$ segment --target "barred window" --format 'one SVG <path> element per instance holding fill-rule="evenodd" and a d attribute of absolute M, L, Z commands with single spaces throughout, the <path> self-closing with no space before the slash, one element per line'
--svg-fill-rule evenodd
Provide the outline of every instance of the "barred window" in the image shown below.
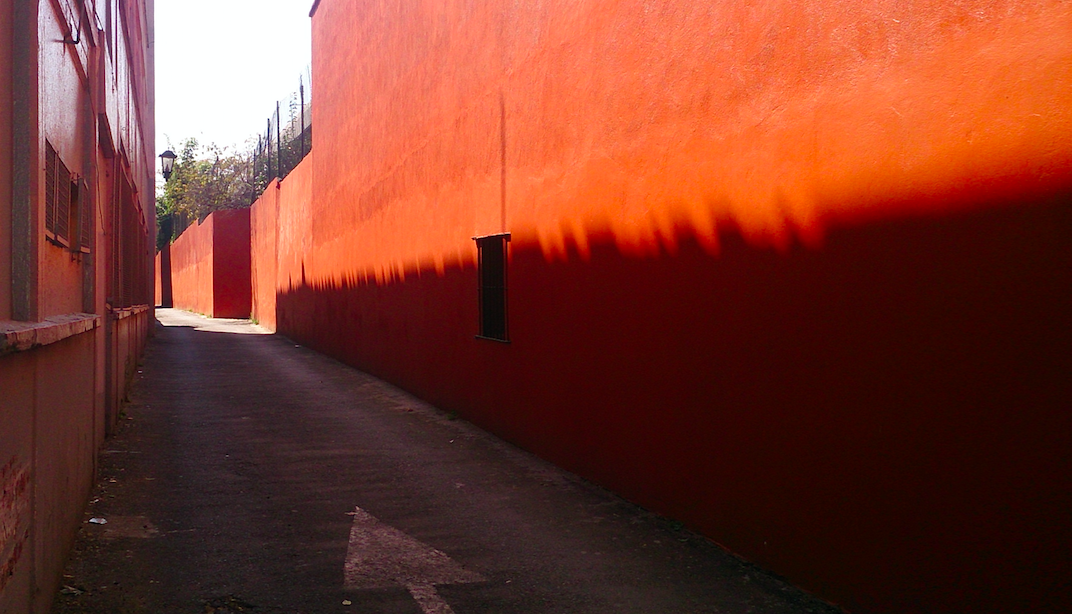
<path fill-rule="evenodd" d="M 507 309 L 507 246 L 510 237 L 509 233 L 474 238 L 478 251 L 478 261 L 480 328 L 479 337 L 508 342 Z"/>

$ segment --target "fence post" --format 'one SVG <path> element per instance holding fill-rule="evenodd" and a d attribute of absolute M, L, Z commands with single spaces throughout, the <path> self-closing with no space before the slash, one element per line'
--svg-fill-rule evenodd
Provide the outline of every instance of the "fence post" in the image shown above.
<path fill-rule="evenodd" d="M 257 157 L 260 146 L 260 139 L 258 136 L 258 144 L 256 148 L 254 148 L 250 167 L 250 183 L 251 189 L 250 202 L 251 206 L 255 202 L 257 191 Z"/>
<path fill-rule="evenodd" d="M 266 186 L 271 180 L 271 154 L 270 150 L 271 134 L 271 118 L 267 118 L 267 131 L 265 144 L 266 144 L 267 163 L 266 172 Z"/>

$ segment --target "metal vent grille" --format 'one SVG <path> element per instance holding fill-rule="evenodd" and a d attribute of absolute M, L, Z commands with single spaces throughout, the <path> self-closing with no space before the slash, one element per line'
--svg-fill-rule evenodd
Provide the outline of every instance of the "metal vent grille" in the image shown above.
<path fill-rule="evenodd" d="M 56 235 L 56 180 L 58 156 L 55 150 L 50 143 L 46 141 L 45 180 L 45 206 L 46 232 Z"/>
<path fill-rule="evenodd" d="M 93 212 L 94 208 L 85 180 L 81 178 L 76 183 L 77 190 L 78 210 L 80 218 L 79 223 L 79 246 L 84 253 L 88 253 L 92 250 L 94 238 Z"/>
<path fill-rule="evenodd" d="M 57 171 L 55 193 L 56 193 L 55 232 L 56 238 L 65 245 L 70 245 L 70 220 L 71 198 L 71 187 L 70 172 L 62 161 L 57 155 Z"/>

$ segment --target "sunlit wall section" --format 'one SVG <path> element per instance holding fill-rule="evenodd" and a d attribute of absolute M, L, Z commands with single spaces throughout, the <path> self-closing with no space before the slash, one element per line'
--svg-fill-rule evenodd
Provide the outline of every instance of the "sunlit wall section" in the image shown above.
<path fill-rule="evenodd" d="M 1072 6 L 1055 1 L 903 2 L 653 2 L 601 0 L 542 3 L 320 0 L 313 13 L 314 151 L 300 188 L 279 199 L 273 212 L 277 244 L 275 272 L 274 318 L 280 332 L 381 376 L 661 513 L 677 518 L 746 557 L 858 612 L 1051 610 L 1068 601 L 1070 477 L 1070 404 L 1072 232 Z M 476 237 L 509 233 L 505 342 L 481 339 Z"/>

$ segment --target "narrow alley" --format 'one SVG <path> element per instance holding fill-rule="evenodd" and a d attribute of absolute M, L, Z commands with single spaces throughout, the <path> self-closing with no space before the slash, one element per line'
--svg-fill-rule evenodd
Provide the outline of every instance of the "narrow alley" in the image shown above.
<path fill-rule="evenodd" d="M 0 614 L 467 612 L 850 612 L 854 614 L 1072 612 L 1072 27 L 1072 1 L 838 2 L 322 0 L 0 0 L 0 301 Z"/>
<path fill-rule="evenodd" d="M 54 613 L 153 613 L 486 612 L 836 612 L 834 608 L 737 559 L 705 539 L 541 461 L 374 378 L 241 320 L 209 319 L 179 310 L 157 309 L 159 321 L 121 419 L 119 434 L 105 445 L 99 482 L 53 608 Z"/>

